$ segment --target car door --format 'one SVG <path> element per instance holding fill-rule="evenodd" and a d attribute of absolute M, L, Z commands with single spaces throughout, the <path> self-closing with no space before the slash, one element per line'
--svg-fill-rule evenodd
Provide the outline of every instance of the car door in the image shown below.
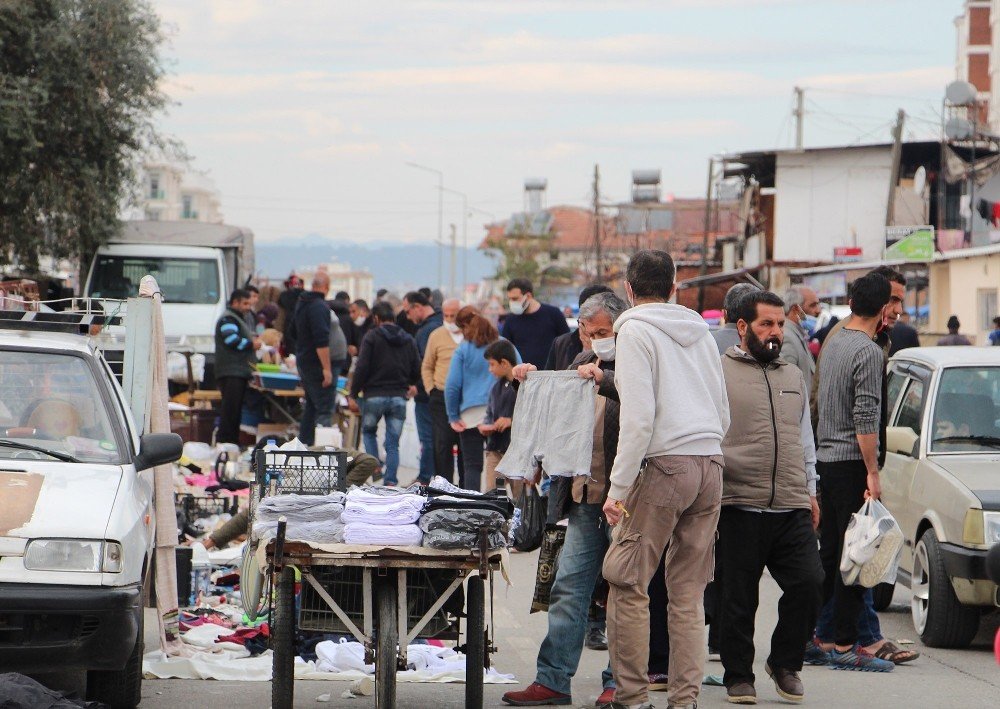
<path fill-rule="evenodd" d="M 924 511 L 922 505 L 913 499 L 912 491 L 919 460 L 920 445 L 918 441 L 921 436 L 927 399 L 929 377 L 921 370 L 910 369 L 899 373 L 903 380 L 899 388 L 899 397 L 889 421 L 886 458 L 881 477 L 883 492 L 883 502 L 897 520 L 904 534 L 907 546 L 911 549 L 914 543 L 917 527 Z M 911 570 L 912 554 L 903 554 L 901 563 L 906 572 Z"/>

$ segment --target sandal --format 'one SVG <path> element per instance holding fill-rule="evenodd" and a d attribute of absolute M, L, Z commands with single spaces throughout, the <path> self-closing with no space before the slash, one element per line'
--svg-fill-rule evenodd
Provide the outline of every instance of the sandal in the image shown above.
<path fill-rule="evenodd" d="M 889 661 L 896 665 L 903 664 L 917 659 L 921 654 L 915 651 L 902 649 L 892 642 L 887 640 L 874 654 L 877 658 Z"/>

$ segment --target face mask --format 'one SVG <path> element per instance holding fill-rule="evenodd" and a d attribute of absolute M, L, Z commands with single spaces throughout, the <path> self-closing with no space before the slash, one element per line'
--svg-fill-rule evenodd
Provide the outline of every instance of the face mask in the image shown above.
<path fill-rule="evenodd" d="M 609 338 L 595 339 L 591 340 L 591 348 L 596 355 L 603 361 L 613 361 L 615 358 L 615 337 L 607 337 Z"/>
<path fill-rule="evenodd" d="M 520 301 L 511 301 L 509 304 L 509 309 L 511 313 L 515 315 L 520 315 L 524 313 L 525 307 L 525 302 L 523 299 Z"/>
<path fill-rule="evenodd" d="M 460 327 L 456 323 L 452 322 L 445 322 L 444 325 L 449 332 L 453 334 L 460 332 Z"/>
<path fill-rule="evenodd" d="M 809 315 L 804 315 L 801 322 L 802 326 L 810 336 L 814 334 L 816 330 L 818 322 L 816 317 Z"/>
<path fill-rule="evenodd" d="M 360 327 L 363 326 L 366 321 L 366 318 L 362 316 L 358 316 L 360 317 L 354 319 L 353 322 L 356 326 Z"/>

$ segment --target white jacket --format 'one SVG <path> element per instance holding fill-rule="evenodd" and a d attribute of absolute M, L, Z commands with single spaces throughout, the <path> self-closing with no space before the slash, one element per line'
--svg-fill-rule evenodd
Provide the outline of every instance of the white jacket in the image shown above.
<path fill-rule="evenodd" d="M 652 303 L 632 307 L 616 320 L 616 384 L 620 397 L 620 434 L 616 458 L 611 471 L 609 497 L 623 500 L 637 477 L 644 458 L 664 455 L 685 455 L 708 456 L 722 454 L 721 442 L 729 426 L 730 417 L 726 388 L 717 347 L 708 326 L 698 314 L 682 305 Z"/>

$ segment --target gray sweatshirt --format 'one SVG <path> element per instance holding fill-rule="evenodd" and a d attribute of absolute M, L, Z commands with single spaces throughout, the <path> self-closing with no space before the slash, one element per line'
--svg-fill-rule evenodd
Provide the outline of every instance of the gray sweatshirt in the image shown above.
<path fill-rule="evenodd" d="M 854 461 L 863 459 L 856 435 L 878 433 L 881 408 L 882 381 L 885 361 L 883 350 L 864 332 L 845 328 L 835 337 L 828 339 L 823 350 L 819 385 L 818 408 L 819 416 L 817 458 L 820 462 Z"/>

